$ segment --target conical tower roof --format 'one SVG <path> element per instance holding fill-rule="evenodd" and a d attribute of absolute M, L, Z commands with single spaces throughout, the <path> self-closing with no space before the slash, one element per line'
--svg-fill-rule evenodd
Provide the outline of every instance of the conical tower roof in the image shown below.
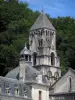
<path fill-rule="evenodd" d="M 47 28 L 52 30 L 56 30 L 55 29 L 45 14 L 43 10 L 42 12 L 37 19 L 33 25 L 30 29 L 31 30 L 33 30 L 41 28 Z"/>
<path fill-rule="evenodd" d="M 20 53 L 20 55 L 31 55 L 31 54 L 30 50 L 28 50 L 26 45 L 26 43 L 24 48 Z"/>

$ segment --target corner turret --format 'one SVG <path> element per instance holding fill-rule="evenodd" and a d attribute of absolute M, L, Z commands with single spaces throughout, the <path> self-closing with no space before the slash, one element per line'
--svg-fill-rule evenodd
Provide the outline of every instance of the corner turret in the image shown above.
<path fill-rule="evenodd" d="M 30 50 L 27 49 L 26 44 L 25 45 L 25 46 L 23 50 L 21 51 L 20 56 L 20 63 L 19 64 L 20 68 L 19 71 L 20 69 L 19 80 L 25 82 L 26 69 L 27 64 L 28 65 L 32 66 L 31 58 L 31 54 Z"/>

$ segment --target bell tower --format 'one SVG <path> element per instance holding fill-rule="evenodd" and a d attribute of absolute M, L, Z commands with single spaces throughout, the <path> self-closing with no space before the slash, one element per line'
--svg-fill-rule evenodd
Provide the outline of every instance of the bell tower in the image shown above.
<path fill-rule="evenodd" d="M 58 76 L 58 78 L 61 77 L 60 62 L 60 61 L 57 55 L 56 48 L 56 31 L 55 29 L 45 14 L 43 10 L 33 25 L 30 30 L 29 39 L 29 43 L 32 56 L 33 67 L 34 67 L 42 72 L 42 74 L 46 76 L 48 80 L 49 78 L 49 81 L 51 77 L 51 81 L 57 79 Z"/>

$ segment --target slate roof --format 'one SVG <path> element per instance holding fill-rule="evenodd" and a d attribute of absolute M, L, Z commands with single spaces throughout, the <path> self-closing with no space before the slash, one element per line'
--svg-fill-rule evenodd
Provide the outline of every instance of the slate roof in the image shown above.
<path fill-rule="evenodd" d="M 19 67 L 17 67 L 7 73 L 5 77 L 15 79 L 17 79 L 17 75 L 19 74 Z"/>
<path fill-rule="evenodd" d="M 33 30 L 41 28 L 47 28 L 52 30 L 56 30 L 55 29 L 47 17 L 44 12 L 42 12 L 37 19 L 33 25 L 30 29 L 31 30 Z"/>
<path fill-rule="evenodd" d="M 26 68 L 25 81 L 26 82 L 37 82 L 36 77 L 37 76 L 41 73 L 40 72 L 31 66 L 27 65 Z M 18 67 L 14 69 L 9 72 L 8 73 L 5 77 L 13 79 L 17 79 L 17 77 L 19 74 L 19 67 Z M 42 76 L 42 81 L 43 83 L 47 83 L 47 82 L 44 76 Z"/>
<path fill-rule="evenodd" d="M 26 63 L 26 66 L 24 66 L 25 68 L 25 72 L 26 70 L 25 75 L 25 82 L 37 82 L 37 79 L 36 79 L 39 74 L 42 74 L 40 72 L 33 67 L 32 66 L 30 63 Z M 14 69 L 7 73 L 7 75 L 5 77 L 13 79 L 15 79 L 19 80 L 19 78 L 20 68 L 19 70 L 20 66 L 18 66 L 18 67 Z M 30 49 L 29 51 L 26 46 L 26 44 L 24 48 L 21 52 L 20 55 L 27 55 L 25 54 L 30 55 L 31 55 Z M 47 83 L 47 82 L 44 76 L 42 76 L 42 81 L 43 83 Z"/>
<path fill-rule="evenodd" d="M 26 80 L 33 80 L 34 76 L 34 73 L 36 73 L 36 75 L 40 73 L 35 69 L 32 67 L 28 65 L 26 67 Z M 8 73 L 6 76 L 6 77 L 14 79 L 17 79 L 17 75 L 19 74 L 19 67 L 18 67 L 14 69 L 9 72 Z"/>

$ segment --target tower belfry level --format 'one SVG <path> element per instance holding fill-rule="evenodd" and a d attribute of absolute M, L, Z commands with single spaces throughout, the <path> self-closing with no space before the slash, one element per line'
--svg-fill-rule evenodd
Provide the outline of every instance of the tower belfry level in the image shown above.
<path fill-rule="evenodd" d="M 45 14 L 43 10 L 33 25 L 30 30 L 29 39 L 29 43 L 32 56 L 33 67 L 34 67 L 39 70 L 42 74 L 48 77 L 49 75 L 49 78 L 50 76 L 49 81 L 51 77 L 51 81 L 53 81 L 58 78 L 61 77 L 60 62 L 60 61 L 57 55 L 56 48 L 56 31 L 55 29 Z"/>

